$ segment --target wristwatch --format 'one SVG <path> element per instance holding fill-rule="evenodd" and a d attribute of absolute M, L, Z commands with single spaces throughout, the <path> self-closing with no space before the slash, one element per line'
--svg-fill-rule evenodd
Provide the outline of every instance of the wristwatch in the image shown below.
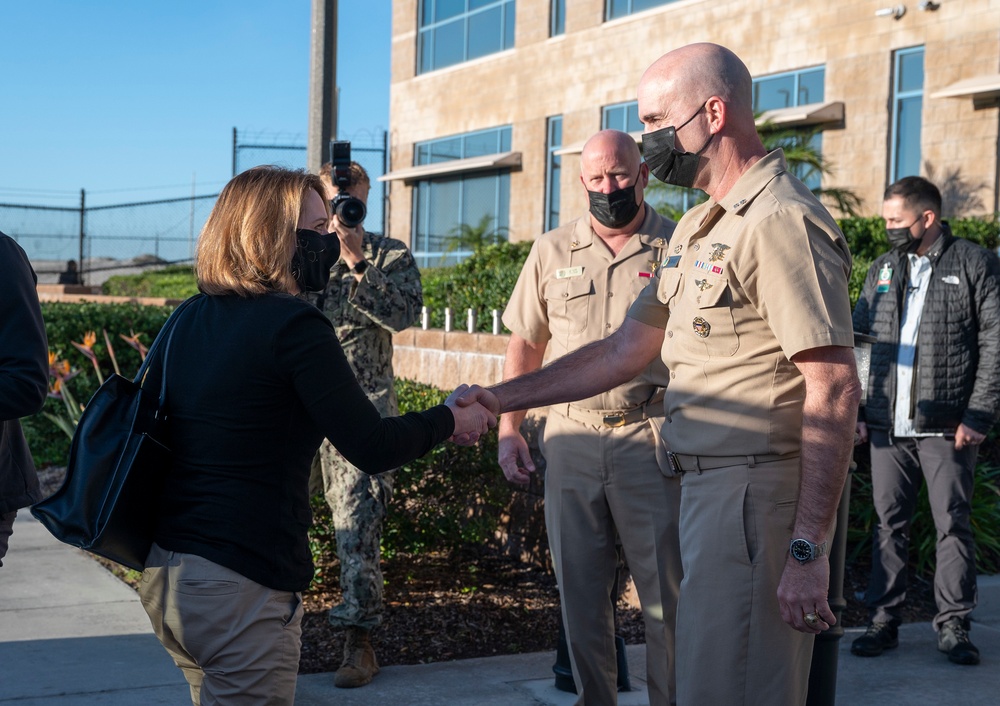
<path fill-rule="evenodd" d="M 369 261 L 362 259 L 357 262 L 351 269 L 352 272 L 359 275 L 363 275 L 369 267 Z"/>
<path fill-rule="evenodd" d="M 817 544 L 802 538 L 796 538 L 791 540 L 789 550 L 792 557 L 802 564 L 804 564 L 821 557 L 826 554 L 827 546 L 827 541 Z"/>

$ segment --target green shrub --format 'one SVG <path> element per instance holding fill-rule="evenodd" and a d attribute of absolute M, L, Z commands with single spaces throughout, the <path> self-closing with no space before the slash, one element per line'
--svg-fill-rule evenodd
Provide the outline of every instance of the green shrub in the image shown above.
<path fill-rule="evenodd" d="M 492 331 L 491 311 L 496 308 L 502 313 L 533 243 L 524 241 L 515 243 L 506 242 L 483 247 L 466 260 L 455 266 L 440 268 L 429 268 L 422 271 L 422 280 L 424 304 L 430 311 L 430 327 L 435 328 L 444 328 L 444 308 L 451 307 L 454 313 L 454 328 L 464 331 L 466 310 L 470 308 L 477 310 L 477 330 L 485 332 Z"/>
<path fill-rule="evenodd" d="M 396 474 L 393 495 L 383 534 L 383 549 L 388 556 L 397 552 L 450 551 L 492 540 L 512 491 L 497 463 L 497 434 L 491 431 L 474 447 L 462 447 L 449 443 L 439 445 L 426 455 L 402 467 Z M 448 393 L 431 386 L 408 380 L 397 380 L 396 387 L 401 412 L 418 411 L 443 402 Z"/>
<path fill-rule="evenodd" d="M 440 551 L 448 552 L 486 543 L 493 539 L 510 497 L 510 488 L 497 462 L 497 435 L 490 432 L 475 447 L 461 447 L 448 443 L 440 444 L 423 457 L 405 465 L 396 472 L 392 498 L 384 525 L 381 545 L 383 557 L 390 558 L 398 553 L 415 554 Z M 310 530 L 310 542 L 314 559 L 335 554 L 335 531 L 329 511 L 320 495 L 313 499 L 314 523 Z M 447 393 L 431 386 L 399 378 L 395 383 L 401 412 L 419 411 L 443 402 Z"/>
<path fill-rule="evenodd" d="M 185 299 L 196 294 L 198 290 L 193 267 L 189 265 L 176 265 L 154 270 L 150 270 L 134 275 L 116 275 L 109 278 L 102 287 L 103 293 L 107 295 L 139 297 L 158 297 L 180 299 Z"/>
<path fill-rule="evenodd" d="M 119 334 L 141 333 L 139 340 L 148 348 L 174 307 L 145 306 L 131 303 L 122 304 L 43 302 L 41 306 L 50 350 L 60 359 L 68 360 L 72 368 L 81 371 L 67 383 L 77 400 L 84 403 L 90 399 L 98 385 L 97 377 L 89 359 L 76 349 L 71 342 L 82 342 L 86 332 L 94 331 L 98 337 L 94 349 L 105 378 L 114 372 L 103 334 L 104 329 L 108 332 L 122 374 L 128 378 L 135 374 L 141 362 L 139 353 L 120 338 Z M 69 439 L 54 423 L 40 414 L 21 420 L 36 466 L 65 465 L 69 449 Z M 48 398 L 43 411 L 58 415 L 66 413 L 62 400 Z"/>
<path fill-rule="evenodd" d="M 976 545 L 976 562 L 979 573 L 1000 573 L 1000 435 L 995 427 L 980 447 L 977 467 L 975 472 L 971 522 Z M 851 475 L 852 481 L 847 539 L 848 545 L 847 563 L 862 562 L 866 568 L 870 563 L 873 530 L 876 520 L 872 499 L 872 490 L 869 446 L 863 445 L 855 449 L 856 472 Z M 933 575 L 936 556 L 936 531 L 928 502 L 926 485 L 920 491 L 910 533 L 910 564 L 925 575 Z"/>

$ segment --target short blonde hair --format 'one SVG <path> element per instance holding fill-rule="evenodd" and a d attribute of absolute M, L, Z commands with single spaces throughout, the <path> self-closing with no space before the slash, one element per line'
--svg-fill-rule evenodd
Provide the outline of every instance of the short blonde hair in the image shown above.
<path fill-rule="evenodd" d="M 306 196 L 310 190 L 316 191 L 326 205 L 325 191 L 319 177 L 300 170 L 290 170 L 272 166 L 258 166 L 235 176 L 223 189 L 199 236 L 196 258 L 196 271 L 199 290 L 210 295 L 233 294 L 246 297 L 272 292 L 291 293 L 298 290 L 290 267 L 296 245 L 295 233 Z"/>

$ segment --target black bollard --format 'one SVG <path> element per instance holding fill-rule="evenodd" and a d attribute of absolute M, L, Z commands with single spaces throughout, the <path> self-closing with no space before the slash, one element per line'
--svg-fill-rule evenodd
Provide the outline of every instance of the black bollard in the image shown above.
<path fill-rule="evenodd" d="M 808 684 L 808 692 L 806 706 L 834 706 L 835 702 L 839 656 L 839 642 L 844 634 L 842 618 L 846 603 L 844 595 L 845 564 L 846 558 L 846 540 L 848 525 L 851 477 L 857 465 L 852 461 L 838 508 L 836 529 L 831 547 L 829 558 L 830 566 L 830 583 L 828 601 L 836 619 L 836 625 L 816 636 L 814 646 Z"/>

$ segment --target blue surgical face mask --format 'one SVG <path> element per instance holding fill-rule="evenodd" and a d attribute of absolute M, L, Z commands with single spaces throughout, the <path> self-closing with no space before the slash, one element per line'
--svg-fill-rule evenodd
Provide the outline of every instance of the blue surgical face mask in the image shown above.
<path fill-rule="evenodd" d="M 301 291 L 321 292 L 325 289 L 330 277 L 330 271 L 340 258 L 340 241 L 336 234 L 322 234 L 316 231 L 300 228 L 296 232 L 296 248 L 292 261 L 292 273 Z"/>

